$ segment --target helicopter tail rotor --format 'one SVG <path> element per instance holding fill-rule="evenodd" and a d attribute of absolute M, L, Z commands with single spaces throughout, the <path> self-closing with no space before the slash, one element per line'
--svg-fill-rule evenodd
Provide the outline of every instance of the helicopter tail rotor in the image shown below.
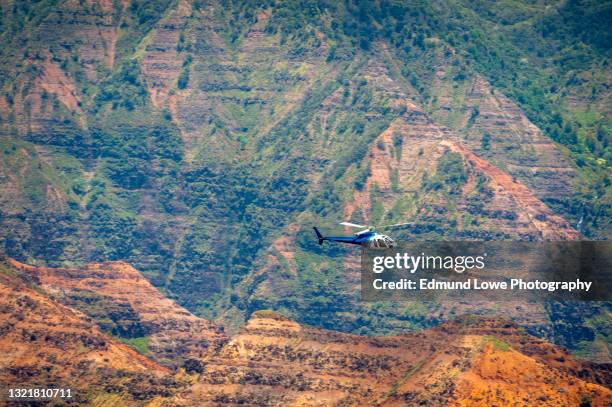
<path fill-rule="evenodd" d="M 317 236 L 318 240 L 318 244 L 321 245 L 325 239 L 316 227 L 313 227 L 314 230 Z"/>

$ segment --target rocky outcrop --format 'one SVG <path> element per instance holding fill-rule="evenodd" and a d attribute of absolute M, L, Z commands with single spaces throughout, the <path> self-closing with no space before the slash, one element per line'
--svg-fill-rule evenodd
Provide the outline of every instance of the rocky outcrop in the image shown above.
<path fill-rule="evenodd" d="M 564 149 L 545 136 L 542 132 L 525 114 L 518 105 L 494 87 L 482 76 L 476 75 L 459 86 L 455 85 L 449 67 L 451 61 L 441 58 L 437 62 L 439 71 L 433 80 L 432 91 L 436 96 L 437 104 L 432 107 L 432 115 L 438 120 L 456 130 L 468 148 L 497 166 L 501 166 L 511 175 L 527 185 L 538 198 L 546 203 L 562 208 L 573 195 L 576 171 Z"/>
<path fill-rule="evenodd" d="M 177 330 L 172 339 L 181 343 L 184 330 L 180 320 L 201 330 L 208 327 L 199 324 L 158 293 L 151 291 L 128 265 L 117 263 L 94 264 L 82 269 L 46 269 L 27 266 L 9 259 L 0 265 L 0 345 L 5 352 L 0 359 L 0 377 L 4 382 L 25 385 L 46 385 L 50 381 L 78 389 L 82 404 L 110 399 L 130 405 L 153 399 L 180 406 L 205 405 L 311 406 L 354 405 L 490 405 L 509 406 L 518 403 L 529 405 L 575 405 L 586 399 L 594 406 L 606 406 L 612 401 L 612 393 L 609 389 L 609 367 L 580 362 L 563 350 L 527 334 L 514 323 L 505 320 L 467 316 L 422 332 L 383 337 L 361 336 L 304 326 L 274 311 L 256 311 L 237 334 L 202 353 L 191 352 L 179 371 L 168 370 L 105 334 L 87 316 L 48 297 L 42 290 L 63 301 L 78 289 L 117 300 L 121 298 L 137 312 L 144 325 Z M 189 332 L 195 341 L 202 341 L 196 328 Z M 160 350 L 152 350 L 151 356 L 158 358 Z M 62 296 L 58 295 L 60 283 L 64 287 Z"/>
<path fill-rule="evenodd" d="M 387 213 L 394 206 L 404 208 L 405 213 L 392 213 L 396 219 L 409 219 L 417 217 L 420 228 L 427 229 L 427 223 L 436 223 L 436 218 L 449 220 L 470 213 L 478 218 L 476 223 L 459 225 L 459 233 L 475 236 L 478 229 L 482 231 L 500 230 L 506 238 L 574 240 L 580 236 L 567 221 L 552 211 L 541 199 L 571 195 L 569 178 L 557 174 L 573 174 L 566 158 L 550 140 L 545 138 L 514 104 L 502 95 L 494 94 L 481 77 L 475 80 L 472 100 L 488 101 L 485 108 L 471 119 L 482 136 L 486 133 L 504 134 L 506 142 L 524 149 L 532 149 L 531 159 L 535 162 L 516 161 L 514 167 L 510 166 L 512 157 L 503 155 L 509 150 L 501 145 L 491 149 L 491 154 L 481 148 L 482 140 L 463 136 L 460 130 L 453 130 L 434 121 L 410 96 L 415 92 L 400 80 L 393 78 L 390 70 L 380 63 L 368 65 L 365 71 L 373 86 L 396 104 L 403 105 L 405 113 L 395 121 L 371 143 L 368 154 L 369 172 L 364 188 L 353 193 L 353 200 L 346 203 L 343 216 L 349 220 L 357 210 L 360 218 L 369 223 L 373 200 L 378 198 Z M 445 197 L 424 185 L 424 179 L 436 174 L 438 163 L 447 150 L 460 154 L 469 179 L 456 199 L 457 208 Z M 555 171 L 555 183 L 538 186 L 518 170 L 519 163 L 534 170 L 549 168 Z M 476 209 L 470 201 L 470 195 L 484 193 L 473 188 L 478 174 L 484 176 L 489 195 L 483 200 L 485 204 Z M 488 160 L 505 164 L 508 169 L 504 171 Z M 446 233 L 453 232 L 445 227 Z M 531 190 L 523 183 L 529 183 Z"/>
<path fill-rule="evenodd" d="M 100 331 L 98 327 L 82 313 L 58 303 L 39 292 L 39 288 L 25 286 L 3 262 L 0 266 L 0 348 L 2 352 L 0 359 L 0 382 L 9 387 L 52 387 L 72 389 L 72 403 L 89 404 L 91 399 L 110 392 L 120 393 L 120 399 L 128 400 L 151 398 L 168 394 L 179 387 L 171 381 L 162 382 L 170 371 L 140 354 L 135 350 Z"/>
<path fill-rule="evenodd" d="M 10 260 L 11 265 L 25 273 L 50 295 L 62 302 L 76 308 L 89 315 L 100 324 L 104 324 L 117 335 L 125 337 L 147 337 L 149 349 L 153 358 L 165 365 L 177 367 L 190 358 L 202 359 L 221 345 L 226 339 L 221 327 L 195 316 L 166 297 L 155 288 L 135 269 L 126 263 L 112 262 L 93 264 L 77 269 L 34 267 Z M 113 320 L 113 324 L 107 323 L 108 319 Z"/>
<path fill-rule="evenodd" d="M 260 8 L 255 3 L 206 1 L 64 1 L 24 6 L 2 5 L 5 20 L 19 21 L 1 34 L 11 44 L 3 47 L 6 81 L 0 96 L 0 131 L 6 135 L 0 167 L 0 246 L 22 261 L 34 258 L 56 265 L 120 258 L 138 266 L 151 281 L 193 312 L 230 319 L 235 327 L 253 310 L 263 307 L 286 309 L 309 323 L 340 325 L 345 330 L 371 329 L 380 332 L 429 326 L 454 315 L 448 308 L 411 315 L 375 317 L 357 301 L 357 258 L 311 246 L 311 223 L 328 229 L 338 218 L 374 224 L 410 222 L 414 225 L 389 234 L 396 239 L 573 239 L 579 236 L 569 223 L 577 221 L 578 206 L 570 201 L 576 179 L 570 157 L 529 121 L 518 105 L 473 71 L 464 48 L 453 50 L 445 39 L 428 38 L 424 50 L 392 26 L 381 41 L 363 45 L 352 33 L 352 24 L 333 27 L 351 13 L 345 6 L 303 19 L 292 17 L 280 3 Z M 91 287 L 78 285 L 64 297 L 75 307 L 86 303 L 107 304 L 113 315 L 102 324 L 103 329 L 133 338 L 149 332 L 130 299 L 114 294 L 91 294 Z M 512 310 L 511 315 L 545 325 L 548 316 L 540 306 Z M 335 308 L 318 306 L 325 303 L 309 281 L 325 283 Z M 171 359 L 173 344 L 153 346 Z M 199 354 L 198 347 L 189 343 L 186 347 Z M 448 178 L 449 162 L 456 174 Z"/>
<path fill-rule="evenodd" d="M 582 397 L 588 397 L 594 405 L 604 405 L 612 400 L 612 393 L 601 384 L 590 383 L 601 381 L 601 376 L 586 378 L 592 370 L 555 348 L 540 347 L 540 352 L 529 355 L 523 353 L 523 347 L 530 348 L 527 342 L 542 342 L 521 332 L 514 324 L 485 319 L 465 318 L 422 333 L 388 337 L 364 337 L 305 327 L 271 311 L 261 311 L 254 314 L 245 327 L 226 344 L 207 364 L 197 383 L 192 387 L 190 396 L 201 405 L 228 405 L 245 404 L 299 406 L 364 405 L 510 405 L 516 402 L 543 405 L 577 404 Z M 579 373 L 569 366 L 580 366 L 586 373 Z"/>
<path fill-rule="evenodd" d="M 467 94 L 466 107 L 469 117 L 466 117 L 466 144 L 473 150 L 506 166 L 509 173 L 523 182 L 542 200 L 556 202 L 568 199 L 574 190 L 572 186 L 576 172 L 568 158 L 553 141 L 544 135 L 525 115 L 517 105 L 500 92 L 495 92 L 486 79 L 476 76 Z M 483 138 L 485 134 L 488 139 L 487 151 L 483 151 Z"/>
<path fill-rule="evenodd" d="M 580 234 L 563 218 L 555 214 L 527 188 L 524 184 L 485 160 L 477 156 L 467 148 L 459 142 L 444 141 L 440 144 L 447 147 L 452 151 L 457 152 L 479 172 L 486 176 L 490 180 L 488 185 L 494 194 L 494 198 L 503 199 L 502 197 L 512 200 L 512 207 L 516 209 L 516 213 L 523 218 L 525 223 L 536 229 L 539 234 L 538 238 L 549 240 L 575 240 L 580 238 Z M 509 209 L 508 205 L 504 205 L 505 211 Z M 503 205 L 499 205 L 500 211 Z"/>
<path fill-rule="evenodd" d="M 180 6 L 170 12 L 170 14 L 159 22 L 153 32 L 150 39 L 146 44 L 144 55 L 141 63 L 141 67 L 149 92 L 152 104 L 160 108 L 165 106 L 171 89 L 175 86 L 183 65 L 183 60 L 186 55 L 180 53 L 186 45 L 180 43 L 182 32 L 187 23 L 186 17 L 192 13 L 189 3 L 181 0 Z"/>

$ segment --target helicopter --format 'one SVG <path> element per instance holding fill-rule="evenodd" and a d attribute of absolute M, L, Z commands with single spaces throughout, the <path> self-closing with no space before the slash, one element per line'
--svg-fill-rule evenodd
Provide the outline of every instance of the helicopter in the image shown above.
<path fill-rule="evenodd" d="M 374 227 L 356 224 L 349 222 L 341 222 L 340 225 L 364 229 L 351 236 L 323 236 L 320 232 L 317 227 L 313 227 L 314 230 L 317 236 L 319 245 L 322 245 L 324 241 L 336 242 L 359 245 L 369 248 L 378 249 L 394 248 L 396 244 L 394 240 L 388 236 L 376 232 Z M 384 229 L 408 225 L 411 223 L 400 223 L 388 225 L 380 226 L 377 229 Z"/>

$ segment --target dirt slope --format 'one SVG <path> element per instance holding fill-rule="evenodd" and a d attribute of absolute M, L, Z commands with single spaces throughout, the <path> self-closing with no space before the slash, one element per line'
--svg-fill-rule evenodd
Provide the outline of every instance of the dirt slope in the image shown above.
<path fill-rule="evenodd" d="M 4 386 L 35 387 L 69 387 L 73 389 L 74 400 L 76 404 L 103 397 L 108 393 L 121 393 L 123 399 L 150 398 L 166 394 L 177 386 L 173 381 L 161 383 L 170 371 L 140 354 L 132 348 L 101 332 L 94 322 L 78 311 L 57 303 L 40 292 L 25 285 L 17 278 L 5 273 L 7 269 L 3 263 L 0 278 L 0 381 Z"/>
<path fill-rule="evenodd" d="M 385 337 L 368 337 L 303 326 L 273 311 L 257 311 L 237 334 L 227 339 L 208 322 L 192 316 L 150 286 L 135 269 L 124 263 L 92 264 L 79 269 L 37 268 L 6 259 L 0 274 L 0 309 L 2 325 L 0 338 L 2 381 L 30 385 L 69 384 L 90 395 L 89 401 L 122 403 L 129 405 L 165 402 L 169 405 L 345 406 L 464 405 L 575 405 L 588 399 L 594 407 L 608 405 L 612 400 L 610 366 L 595 365 L 577 360 L 564 350 L 527 334 L 514 323 L 496 319 L 465 316 L 424 332 Z M 150 329 L 150 356 L 176 368 L 168 369 L 103 333 L 89 316 L 55 301 L 72 302 L 89 312 L 100 325 L 103 318 L 77 301 L 87 299 L 112 315 L 117 306 L 130 307 L 144 328 Z M 97 302 L 94 294 L 111 300 Z M 188 364 L 176 363 L 184 359 Z"/>
<path fill-rule="evenodd" d="M 192 398 L 205 405 L 276 405 L 293 406 L 370 405 L 393 406 L 416 405 L 516 405 L 577 405 L 582 398 L 591 400 L 593 405 L 608 405 L 612 400 L 612 392 L 602 385 L 589 382 L 578 377 L 594 375 L 593 371 L 557 348 L 551 347 L 531 356 L 520 344 L 530 342 L 525 348 L 534 350 L 540 341 L 523 333 L 513 324 L 484 319 L 464 319 L 421 333 L 390 337 L 364 337 L 305 327 L 270 311 L 262 311 L 255 314 L 239 334 L 233 337 L 207 365 L 197 384 L 192 389 Z M 592 381 L 602 381 L 605 376 L 591 376 Z"/>
<path fill-rule="evenodd" d="M 225 340 L 222 327 L 216 325 L 195 316 L 166 297 L 154 287 L 135 269 L 126 263 L 114 262 L 90 264 L 82 268 L 74 269 L 35 267 L 9 260 L 12 266 L 24 272 L 46 292 L 65 304 L 79 309 L 93 318 L 104 327 L 123 337 L 147 337 L 151 356 L 168 366 L 178 366 L 185 358 L 203 358 Z M 104 323 L 110 319 L 112 323 Z"/>

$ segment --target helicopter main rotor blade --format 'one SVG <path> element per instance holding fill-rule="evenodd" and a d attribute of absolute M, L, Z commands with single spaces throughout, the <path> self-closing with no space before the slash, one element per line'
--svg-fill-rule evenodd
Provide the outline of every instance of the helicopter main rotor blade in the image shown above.
<path fill-rule="evenodd" d="M 382 229 L 398 227 L 407 225 L 411 225 L 414 223 L 408 222 L 406 223 L 400 223 L 387 225 L 379 226 L 378 229 Z"/>
<path fill-rule="evenodd" d="M 367 226 L 355 224 L 350 222 L 342 222 L 338 224 L 342 225 L 357 228 L 367 228 Z"/>

